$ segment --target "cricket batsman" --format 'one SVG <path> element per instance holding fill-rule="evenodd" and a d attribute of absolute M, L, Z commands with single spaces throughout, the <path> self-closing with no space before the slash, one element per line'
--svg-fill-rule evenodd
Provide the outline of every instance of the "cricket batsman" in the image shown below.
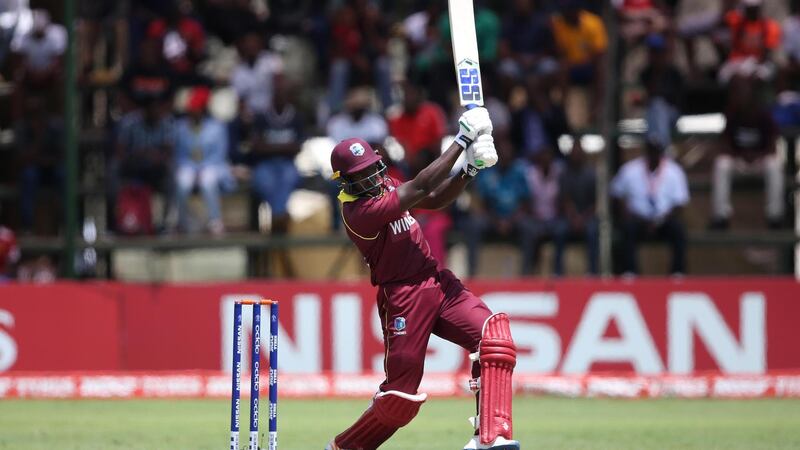
<path fill-rule="evenodd" d="M 459 119 L 459 133 L 448 149 L 410 181 L 401 183 L 386 174 L 386 168 L 381 158 L 364 140 L 356 138 L 344 140 L 335 146 L 330 157 L 335 179 L 340 181 L 342 189 L 339 197 L 343 221 L 349 237 L 359 249 L 370 268 L 372 284 L 378 287 L 377 300 L 385 346 L 385 378 L 371 404 L 356 422 L 327 445 L 326 450 L 374 450 L 416 416 L 427 395 L 417 391 L 423 375 L 424 358 L 431 333 L 467 349 L 473 362 L 470 388 L 476 393 L 478 414 L 471 419 L 476 431 L 463 449 L 519 450 L 519 443 L 512 437 L 512 374 L 516 361 L 516 349 L 510 332 L 508 316 L 504 313 L 492 313 L 483 301 L 471 292 L 448 270 L 437 270 L 437 264 L 417 222 L 409 213 L 412 208 L 441 209 L 451 204 L 481 169 L 493 166 L 498 158 L 491 135 L 492 124 L 486 108 L 478 107 L 465 112 Z M 466 151 L 463 168 L 455 175 L 449 175 L 461 153 Z"/>

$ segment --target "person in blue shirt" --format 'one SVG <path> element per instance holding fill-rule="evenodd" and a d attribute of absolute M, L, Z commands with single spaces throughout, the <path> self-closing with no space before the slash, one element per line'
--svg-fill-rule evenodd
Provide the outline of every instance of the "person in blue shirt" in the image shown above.
<path fill-rule="evenodd" d="M 476 181 L 477 208 L 465 219 L 463 226 L 468 248 L 468 268 L 470 277 L 477 273 L 478 254 L 484 237 L 491 232 L 497 237 L 508 239 L 518 236 L 522 255 L 521 274 L 529 274 L 532 268 L 531 258 L 535 230 L 532 223 L 530 213 L 531 195 L 526 179 L 524 164 L 513 157 L 512 148 L 508 135 L 495 136 L 499 159 L 497 165 L 483 171 Z"/>
<path fill-rule="evenodd" d="M 213 234 L 218 235 L 224 233 L 224 227 L 221 219 L 220 192 L 221 185 L 231 179 L 229 166 L 227 161 L 228 143 L 227 129 L 223 124 L 206 113 L 210 93 L 207 87 L 196 87 L 191 90 L 187 106 L 187 116 L 178 122 L 175 133 L 176 189 L 176 198 L 178 209 L 178 228 L 182 231 L 188 231 L 188 199 L 194 187 L 198 186 L 206 206 L 208 217 L 207 228 Z"/>
<path fill-rule="evenodd" d="M 150 203 L 151 190 L 161 193 L 166 204 L 172 205 L 174 200 L 173 164 L 174 160 L 175 123 L 172 115 L 166 112 L 163 104 L 158 97 L 146 96 L 139 99 L 138 107 L 122 117 L 117 125 L 114 140 L 114 151 L 109 160 L 107 190 L 109 204 L 115 205 L 109 216 L 109 225 L 114 231 L 129 234 L 148 233 L 152 231 L 152 221 Z M 166 223 L 169 209 L 165 207 L 159 220 L 162 224 Z M 136 205 L 131 215 L 131 205 Z"/>

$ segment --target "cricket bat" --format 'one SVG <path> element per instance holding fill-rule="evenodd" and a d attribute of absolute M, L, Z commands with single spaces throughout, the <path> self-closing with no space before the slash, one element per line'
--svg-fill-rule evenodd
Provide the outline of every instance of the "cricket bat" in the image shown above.
<path fill-rule="evenodd" d="M 468 109 L 484 105 L 475 25 L 474 9 L 472 0 L 448 0 L 450 27 L 454 62 L 459 92 L 460 104 Z"/>

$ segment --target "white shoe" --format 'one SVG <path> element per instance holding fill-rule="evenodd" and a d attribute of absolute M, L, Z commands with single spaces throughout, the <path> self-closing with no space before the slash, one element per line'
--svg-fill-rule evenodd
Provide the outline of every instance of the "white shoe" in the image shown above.
<path fill-rule="evenodd" d="M 473 436 L 464 447 L 464 450 L 520 450 L 520 446 L 519 441 L 509 440 L 499 435 L 491 444 L 481 444 L 478 436 Z"/>

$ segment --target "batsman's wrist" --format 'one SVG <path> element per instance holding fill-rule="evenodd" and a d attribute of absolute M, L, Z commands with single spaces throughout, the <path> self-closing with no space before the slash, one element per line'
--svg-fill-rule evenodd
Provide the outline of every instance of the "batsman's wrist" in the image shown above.
<path fill-rule="evenodd" d="M 466 135 L 461 133 L 459 133 L 455 138 L 455 142 L 465 150 L 474 142 L 474 139 L 472 139 Z"/>
<path fill-rule="evenodd" d="M 462 178 L 474 178 L 477 174 L 479 170 L 479 168 L 471 164 L 465 162 L 461 169 Z"/>

